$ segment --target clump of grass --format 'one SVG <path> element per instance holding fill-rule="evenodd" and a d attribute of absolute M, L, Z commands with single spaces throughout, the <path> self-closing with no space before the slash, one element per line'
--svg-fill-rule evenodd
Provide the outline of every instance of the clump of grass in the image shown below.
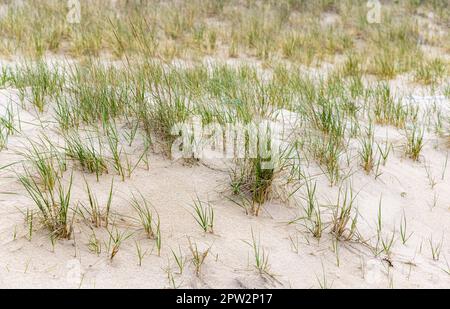
<path fill-rule="evenodd" d="M 71 197 L 72 181 L 72 175 L 69 184 L 66 188 L 59 177 L 55 177 L 54 189 L 46 191 L 43 191 L 32 175 L 25 168 L 25 175 L 19 176 L 19 180 L 36 206 L 38 207 L 43 224 L 51 233 L 52 238 L 70 238 L 72 233 L 72 225 L 69 219 L 69 214 Z"/>
<path fill-rule="evenodd" d="M 383 83 L 376 86 L 376 87 L 372 92 L 372 97 L 374 100 L 374 106 L 373 108 L 374 118 L 377 123 L 385 125 L 393 125 L 398 128 L 403 128 L 405 124 L 408 113 L 406 109 L 399 100 L 395 100 L 391 93 L 390 87 L 387 83 Z"/>
<path fill-rule="evenodd" d="M 193 207 L 194 211 L 193 216 L 196 221 L 200 227 L 201 227 L 204 232 L 213 233 L 214 233 L 214 211 L 213 207 L 208 203 L 210 202 L 206 203 L 202 202 L 198 196 L 197 196 L 195 200 L 193 202 Z"/>
<path fill-rule="evenodd" d="M 312 183 L 311 179 L 306 179 L 305 184 L 306 190 L 304 199 L 306 203 L 306 207 L 304 207 L 305 212 L 305 216 L 298 218 L 291 222 L 292 223 L 301 220 L 305 220 L 307 223 L 307 229 L 311 232 L 313 236 L 320 240 L 323 231 L 325 228 L 322 219 L 321 209 L 317 199 L 317 195 L 316 190 L 317 186 L 317 182 Z"/>
<path fill-rule="evenodd" d="M 393 231 L 391 235 L 390 236 L 388 235 L 384 236 L 383 234 L 382 211 L 382 197 L 380 197 L 377 216 L 377 240 L 376 245 L 373 250 L 376 256 L 383 252 L 389 257 L 391 253 L 391 250 L 394 244 L 395 240 L 395 228 Z M 406 229 L 402 231 L 406 233 Z M 407 227 L 403 226 L 402 229 Z M 381 245 L 381 250 L 380 247 L 380 243 Z"/>
<path fill-rule="evenodd" d="M 258 137 L 256 143 L 257 154 L 249 155 L 247 152 L 244 159 L 236 159 L 234 168 L 232 168 L 230 174 L 232 191 L 234 195 L 239 195 L 245 199 L 251 200 L 251 204 L 250 211 L 253 216 L 258 216 L 262 205 L 270 198 L 272 191 L 272 185 L 274 180 L 287 166 L 286 154 L 289 149 L 281 150 L 281 154 L 274 154 L 272 142 L 269 138 Z M 262 148 L 269 151 L 265 155 L 261 155 Z"/>
<path fill-rule="evenodd" d="M 56 106 L 54 107 L 55 117 L 57 121 L 62 132 L 65 133 L 70 129 L 75 128 L 73 129 L 78 129 L 80 125 L 80 117 L 79 110 L 77 110 L 77 106 L 73 102 L 69 102 L 65 94 L 56 98 Z"/>
<path fill-rule="evenodd" d="M 171 149 L 172 144 L 179 132 L 176 132 L 176 124 L 184 123 L 188 118 L 191 112 L 192 107 L 184 93 L 184 89 L 179 86 L 179 81 L 169 81 L 168 77 L 164 75 L 164 84 L 154 86 L 155 88 L 152 92 L 154 104 L 147 108 L 147 113 L 143 115 L 145 122 L 149 124 L 151 132 L 159 137 L 160 137 L 167 154 Z"/>
<path fill-rule="evenodd" d="M 57 71 L 55 67 L 51 67 L 41 60 L 36 63 L 31 64 L 27 63 L 22 67 L 18 67 L 13 72 L 11 82 L 21 93 L 26 93 L 27 86 L 31 88 L 31 103 L 36 107 L 38 111 L 42 113 L 46 104 L 47 97 L 55 98 L 61 93 L 63 82 L 64 84 L 64 76 Z"/>
<path fill-rule="evenodd" d="M 41 184 L 44 191 L 53 191 L 58 180 L 58 179 L 66 169 L 66 164 L 65 159 L 51 142 L 45 137 L 40 139 L 41 143 L 36 142 L 29 140 L 31 147 L 27 151 L 22 154 L 27 161 L 32 167 L 37 174 L 37 183 Z"/>
<path fill-rule="evenodd" d="M 108 235 L 109 233 L 109 238 L 107 246 L 110 260 L 113 260 L 119 251 L 121 246 L 125 240 L 127 240 L 133 234 L 130 234 L 125 231 L 120 231 L 115 227 L 114 226 L 112 230 L 107 229 Z"/>
<path fill-rule="evenodd" d="M 443 244 L 443 237 L 438 243 L 434 243 L 433 241 L 433 237 L 431 236 L 429 239 L 429 241 L 432 257 L 434 261 L 438 261 L 440 258 L 440 256 Z"/>
<path fill-rule="evenodd" d="M 398 64 L 395 60 L 395 59 L 390 56 L 387 51 L 384 51 L 375 56 L 371 65 L 370 72 L 384 79 L 390 79 L 394 78 L 398 71 Z"/>
<path fill-rule="evenodd" d="M 251 205 L 250 212 L 253 216 L 258 216 L 260 211 L 261 206 L 268 198 L 271 192 L 272 184 L 274 176 L 274 169 L 261 169 L 262 160 L 254 159 L 249 159 L 240 162 L 236 170 L 233 170 L 231 176 L 231 185 L 234 193 L 245 196 L 250 196 Z"/>
<path fill-rule="evenodd" d="M 252 248 L 253 252 L 254 262 L 254 266 L 258 271 L 261 274 L 269 274 L 270 267 L 269 262 L 269 256 L 261 245 L 259 237 L 257 240 L 252 229 L 252 241 L 250 244 Z"/>
<path fill-rule="evenodd" d="M 410 129 L 406 129 L 406 140 L 407 138 L 405 150 L 406 155 L 415 161 L 417 161 L 423 148 L 424 144 L 423 138 L 424 134 L 423 129 L 419 128 L 417 125 L 413 125 Z"/>
<path fill-rule="evenodd" d="M 97 181 L 99 180 L 99 176 L 108 171 L 106 161 L 101 152 L 101 149 L 97 150 L 93 142 L 93 138 L 88 138 L 88 143 L 87 144 L 81 140 L 81 138 L 78 133 L 73 132 L 73 133 L 64 135 L 66 146 L 65 151 L 68 157 L 78 161 L 83 169 L 84 169 L 91 173 L 96 173 Z M 100 148 L 100 141 L 99 146 Z"/>
<path fill-rule="evenodd" d="M 71 118 L 65 119 L 68 115 L 62 115 L 65 117 L 58 117 L 63 126 L 78 126 L 80 122 L 90 125 L 97 125 L 100 120 L 104 130 L 106 130 L 111 120 L 125 114 L 125 108 L 131 99 L 129 86 L 126 82 L 126 75 L 128 71 L 99 63 L 98 61 L 89 61 L 89 62 L 69 66 L 67 70 L 68 80 L 71 82 L 66 83 L 66 87 L 64 97 L 60 99 L 57 108 L 58 114 L 67 111 L 71 112 Z"/>
<path fill-rule="evenodd" d="M 317 195 L 316 191 L 317 187 L 317 182 L 315 182 L 312 185 L 312 181 L 307 179 L 305 182 L 306 190 L 306 198 L 305 198 L 307 205 L 306 209 L 306 214 L 307 218 L 311 218 L 315 210 L 318 206 Z"/>
<path fill-rule="evenodd" d="M 88 246 L 89 251 L 99 256 L 102 251 L 102 246 L 94 231 L 92 229 L 92 233 L 89 239 Z"/>
<path fill-rule="evenodd" d="M 345 76 L 351 76 L 358 77 L 362 75 L 363 67 L 360 55 L 350 54 L 349 54 L 346 59 L 341 69 L 341 73 Z"/>
<path fill-rule="evenodd" d="M 8 85 L 9 82 L 11 78 L 11 70 L 10 68 L 6 66 L 2 66 L 0 73 L 0 87 L 2 88 Z"/>
<path fill-rule="evenodd" d="M 12 110 L 12 106 L 7 106 L 6 111 L 6 115 L 2 116 L 0 116 L 0 151 L 7 148 L 8 141 L 9 137 L 10 136 L 19 131 L 16 127 L 15 122 L 15 118 Z M 20 125 L 20 117 L 19 119 L 19 127 Z"/>
<path fill-rule="evenodd" d="M 121 159 L 123 152 L 123 148 L 120 144 L 119 141 L 119 136 L 115 124 L 111 124 L 108 127 L 107 133 L 107 137 L 110 153 L 111 151 L 113 166 L 117 173 L 121 176 L 123 182 L 125 179 L 125 169 L 122 163 Z"/>
<path fill-rule="evenodd" d="M 107 201 L 105 208 L 101 208 L 96 197 L 92 191 L 87 181 L 85 180 L 87 195 L 88 193 L 88 207 L 81 202 L 80 205 L 84 211 L 81 212 L 84 218 L 88 218 L 91 223 L 97 228 L 104 226 L 108 227 L 110 216 L 113 194 L 113 186 L 114 184 L 112 180 Z"/>
<path fill-rule="evenodd" d="M 194 242 L 192 242 L 190 238 L 188 238 L 189 244 L 189 248 L 191 252 L 192 256 L 192 264 L 193 262 L 195 268 L 195 272 L 197 276 L 200 276 L 201 270 L 202 267 L 207 257 L 210 252 L 210 247 L 204 251 L 199 251 L 197 244 Z"/>
<path fill-rule="evenodd" d="M 381 242 L 383 251 L 384 251 L 387 256 L 390 256 L 392 247 L 393 247 L 395 239 L 395 228 L 390 237 L 388 236 L 390 235 L 386 235 L 386 237 L 381 237 Z"/>
<path fill-rule="evenodd" d="M 147 199 L 139 191 L 139 195 L 137 197 L 133 192 L 132 194 L 131 205 L 139 217 L 139 221 L 149 239 L 156 239 L 160 233 L 160 219 L 158 213 L 154 214 L 152 210 L 151 211 L 151 206 Z"/>
<path fill-rule="evenodd" d="M 367 174 L 373 169 L 374 165 L 374 133 L 372 125 L 368 125 L 370 126 L 367 128 L 365 136 L 361 139 L 361 147 L 359 150 L 359 156 L 361 160 L 361 164 L 363 168 Z"/>
<path fill-rule="evenodd" d="M 414 81 L 427 85 L 435 85 L 441 81 L 444 75 L 446 70 L 445 63 L 441 59 L 437 58 L 430 61 L 422 62 L 419 65 L 416 69 L 414 73 Z"/>
<path fill-rule="evenodd" d="M 383 19 L 383 30 L 378 29 L 375 31 L 367 31 L 367 50 L 372 51 L 371 60 L 367 65 L 366 70 L 369 74 L 373 74 L 383 79 L 392 79 L 398 74 L 409 71 L 417 65 L 423 58 L 423 54 L 418 43 L 420 36 L 419 27 L 414 19 L 406 16 L 400 19 L 396 18 L 393 13 L 386 13 Z"/>
<path fill-rule="evenodd" d="M 355 202 L 356 196 L 351 186 L 344 188 L 343 190 L 342 186 L 339 190 L 337 201 L 335 208 L 333 211 L 332 226 L 332 232 L 338 239 L 342 238 L 347 239 L 351 239 L 355 235 L 356 231 L 356 227 L 358 216 L 357 209 L 355 212 Z"/>
<path fill-rule="evenodd" d="M 143 252 L 140 244 L 136 241 L 135 242 L 136 251 L 138 258 L 138 266 L 142 266 L 142 262 L 145 256 L 147 255 L 148 251 L 149 250 L 147 250 Z"/>
<path fill-rule="evenodd" d="M 444 95 L 448 98 L 450 99 L 450 86 L 446 86 L 444 89 Z"/>
<path fill-rule="evenodd" d="M 392 148 L 392 144 L 388 142 L 387 138 L 386 140 L 383 148 L 378 142 L 377 144 L 377 148 L 380 155 L 381 162 L 384 166 L 386 163 Z"/>
<path fill-rule="evenodd" d="M 316 160 L 318 162 L 319 166 L 327 177 L 329 181 L 331 186 L 336 185 L 341 177 L 340 157 L 343 153 L 343 146 L 341 141 L 335 138 L 324 136 L 312 141 L 311 145 L 310 145 L 313 156 Z"/>
<path fill-rule="evenodd" d="M 178 247 L 178 252 L 176 252 L 172 249 L 171 248 L 172 255 L 177 265 L 179 270 L 179 274 L 182 274 L 185 266 L 186 260 L 186 259 L 183 255 L 182 250 L 181 252 L 181 247 Z"/>
<path fill-rule="evenodd" d="M 275 168 L 265 168 L 263 165 L 263 159 L 259 158 L 255 158 L 252 163 L 254 179 L 251 190 L 253 199 L 253 201 L 260 205 L 265 202 L 268 198 L 271 191 L 272 183 L 274 179 L 275 175 Z M 256 217 L 259 213 L 259 210 L 256 210 L 255 213 Z"/>
<path fill-rule="evenodd" d="M 311 225 L 312 226 L 308 227 L 309 230 L 315 238 L 320 239 L 322 236 L 324 229 L 325 231 L 325 226 L 323 221 L 322 220 L 322 212 L 319 204 L 317 206 L 314 210 L 314 212 L 310 219 Z"/>

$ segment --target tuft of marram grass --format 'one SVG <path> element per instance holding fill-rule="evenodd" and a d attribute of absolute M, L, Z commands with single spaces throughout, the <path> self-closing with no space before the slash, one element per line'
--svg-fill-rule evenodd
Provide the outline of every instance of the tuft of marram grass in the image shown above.
<path fill-rule="evenodd" d="M 24 173 L 26 174 L 19 176 L 19 181 L 26 190 L 29 196 L 39 210 L 40 218 L 44 226 L 49 230 L 51 238 L 65 238 L 70 239 L 72 232 L 72 223 L 70 220 L 70 206 L 71 202 L 72 176 L 68 185 L 64 186 L 61 179 L 57 176 L 54 190 L 44 191 L 26 168 Z"/>
<path fill-rule="evenodd" d="M 97 145 L 95 145 L 93 137 L 89 137 L 83 142 L 80 136 L 77 131 L 74 131 L 64 134 L 65 144 L 66 142 L 65 151 L 66 155 L 70 158 L 77 161 L 81 166 L 85 170 L 91 173 L 96 173 L 97 181 L 99 180 L 99 176 L 108 171 L 106 160 L 103 155 L 101 149 L 101 144 L 99 140 Z"/>
<path fill-rule="evenodd" d="M 415 161 L 418 161 L 422 150 L 424 145 L 424 129 L 416 125 L 414 125 L 410 128 L 406 129 L 406 142 L 405 151 L 406 155 Z"/>

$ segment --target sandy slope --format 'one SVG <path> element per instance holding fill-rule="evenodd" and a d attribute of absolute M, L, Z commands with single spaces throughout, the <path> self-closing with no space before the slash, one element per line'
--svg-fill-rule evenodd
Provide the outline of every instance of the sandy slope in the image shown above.
<path fill-rule="evenodd" d="M 228 174 L 207 164 L 185 165 L 180 162 L 173 162 L 158 154 L 151 154 L 149 171 L 141 165 L 131 178 L 122 183 L 116 175 L 113 208 L 119 229 L 135 233 L 124 244 L 112 262 L 107 257 L 103 243 L 103 252 L 98 256 L 87 249 L 91 232 L 79 218 L 75 225 L 75 240 L 58 241 L 53 249 L 45 230 L 36 230 L 31 241 L 27 239 L 27 229 L 22 212 L 33 206 L 14 174 L 15 167 L 0 171 L 0 287 L 55 287 L 93 287 L 102 288 L 111 287 L 160 288 L 171 287 L 166 270 L 171 269 L 177 286 L 184 287 L 241 288 L 270 287 L 319 288 L 318 277 L 321 281 L 325 273 L 328 284 L 335 288 L 364 287 L 450 287 L 450 277 L 443 269 L 449 270 L 446 259 L 450 262 L 450 163 L 444 168 L 449 149 L 433 134 L 426 134 L 426 142 L 420 162 L 414 162 L 403 156 L 403 133 L 392 128 L 377 127 L 376 139 L 381 142 L 388 136 L 394 144 L 394 151 L 377 180 L 373 175 L 367 175 L 353 162 L 354 172 L 352 179 L 353 188 L 358 191 L 357 202 L 360 215 L 358 227 L 363 238 L 369 243 L 375 242 L 378 205 L 382 198 L 383 234 L 387 238 L 394 229 L 396 234 L 390 267 L 384 256 L 375 257 L 367 246 L 354 242 L 339 242 L 339 267 L 332 246 L 332 236 L 327 232 L 318 242 L 299 224 L 286 223 L 302 214 L 301 205 L 302 189 L 297 192 L 298 205 L 274 201 L 266 205 L 259 217 L 247 216 L 242 209 L 226 199 Z M 141 191 L 158 211 L 161 219 L 163 249 L 159 258 L 153 241 L 147 239 L 134 220 L 136 216 L 129 205 L 130 193 L 137 190 Z M 17 153 L 26 142 L 25 138 L 38 135 L 38 122 L 34 113 L 21 110 L 22 133 L 10 138 L 8 149 L 0 152 L 0 167 L 22 159 Z M 188 236 L 202 249 L 211 248 L 199 278 L 195 277 L 193 265 L 188 261 L 183 275 L 178 274 L 171 251 L 180 248 L 185 257 L 189 259 Z M 204 234 L 195 223 L 190 205 L 196 194 L 213 204 L 216 214 L 215 234 Z M 253 253 L 249 243 L 252 229 L 260 238 L 261 244 L 269 256 L 270 276 L 261 276 L 253 267 Z M 114 175 L 103 175 L 98 183 L 93 175 L 85 175 L 102 205 L 106 202 L 111 181 Z M 318 176 L 319 201 L 324 205 L 334 204 L 339 188 L 330 187 L 325 176 Z M 87 201 L 82 174 L 75 170 L 73 200 Z M 408 221 L 408 230 L 414 233 L 406 245 L 402 245 L 399 234 L 400 221 L 404 211 Z M 14 90 L 0 90 L 0 115 L 11 100 L 18 100 Z M 45 125 L 44 132 L 56 141 L 55 124 L 48 113 L 39 119 Z M 435 244 L 443 238 L 440 261 L 433 261 L 429 241 L 432 235 Z M 139 241 L 144 251 L 149 250 L 140 267 L 134 242 Z M 103 229 L 96 229 L 96 237 L 107 243 L 108 233 Z M 143 147 L 138 139 L 133 146 L 137 154 L 132 156 L 135 160 Z M 434 177 L 437 184 L 432 189 L 425 165 Z M 316 166 L 310 166 L 309 173 L 320 172 Z M 448 110 L 450 104 L 447 99 L 442 105 Z M 298 251 L 293 249 L 293 242 L 298 244 Z"/>

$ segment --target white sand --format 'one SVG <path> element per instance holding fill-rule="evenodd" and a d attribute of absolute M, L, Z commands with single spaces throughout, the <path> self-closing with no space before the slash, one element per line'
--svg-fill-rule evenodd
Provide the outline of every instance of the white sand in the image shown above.
<path fill-rule="evenodd" d="M 450 276 L 443 270 L 449 270 L 450 256 L 450 161 L 445 169 L 445 161 L 450 149 L 433 134 L 427 132 L 425 145 L 419 162 L 414 162 L 403 155 L 404 132 L 388 127 L 376 127 L 376 140 L 382 142 L 388 137 L 395 147 L 378 178 L 364 173 L 356 161 L 351 163 L 355 172 L 352 177 L 353 188 L 360 193 L 356 199 L 360 214 L 358 229 L 364 239 L 373 244 L 375 240 L 378 205 L 382 198 L 383 235 L 386 239 L 395 230 L 395 241 L 390 258 L 391 268 L 384 254 L 375 257 L 368 247 L 360 243 L 339 241 L 339 267 L 332 249 L 332 237 L 327 230 L 319 242 L 299 224 L 286 224 L 291 220 L 302 215 L 301 207 L 275 200 L 265 205 L 260 217 L 246 216 L 243 210 L 225 198 L 229 174 L 200 164 L 191 166 L 171 161 L 158 154 L 150 154 L 150 170 L 140 166 L 129 180 L 122 182 L 116 175 L 113 207 L 119 229 L 135 232 L 123 245 L 113 261 L 108 260 L 104 243 L 99 256 L 89 251 L 88 243 L 91 232 L 80 218 L 75 222 L 75 239 L 58 241 L 53 249 L 46 230 L 35 228 L 31 242 L 27 238 L 28 231 L 22 212 L 34 207 L 14 173 L 15 167 L 0 171 L 0 288 L 50 287 L 55 288 L 125 288 L 171 288 L 166 271 L 170 266 L 177 286 L 191 288 L 268 288 L 272 287 L 301 288 L 319 287 L 318 278 L 322 280 L 324 274 L 332 288 L 368 287 L 385 288 L 392 286 L 399 288 L 450 288 Z M 157 256 L 154 241 L 148 240 L 131 217 L 136 217 L 129 203 L 130 192 L 141 191 L 157 210 L 161 218 L 162 248 L 161 257 Z M 38 122 L 34 114 L 21 110 L 22 134 L 10 137 L 7 150 L 0 152 L 0 167 L 22 159 L 16 152 L 22 150 L 25 137 L 38 136 Z M 170 249 L 177 251 L 179 246 L 185 257 L 189 259 L 188 236 L 202 249 L 211 248 L 199 278 L 195 275 L 193 265 L 188 260 L 184 273 L 179 275 Z M 202 232 L 191 215 L 190 203 L 196 194 L 214 205 L 216 221 L 213 235 Z M 270 273 L 274 276 L 261 276 L 253 267 L 252 249 L 246 242 L 251 241 L 251 230 L 260 237 L 261 244 L 269 255 Z M 93 175 L 85 175 L 101 204 L 105 204 L 113 174 L 103 175 L 98 184 Z M 318 176 L 318 188 L 321 205 L 335 204 L 338 188 L 330 186 L 325 176 Z M 73 202 L 87 201 L 82 174 L 74 170 Z M 399 232 L 402 213 L 406 214 L 408 231 L 413 233 L 406 245 L 402 244 Z M 3 115 L 10 98 L 17 100 L 13 90 L 0 90 L 0 115 Z M 40 120 L 46 125 L 45 133 L 57 141 L 55 125 L 47 112 Z M 432 259 L 429 240 L 432 236 L 434 244 L 443 240 L 439 262 Z M 135 240 L 148 252 L 140 267 L 136 253 Z M 95 233 L 102 243 L 108 241 L 106 229 L 96 229 Z M 130 157 L 136 160 L 143 148 L 138 139 L 133 146 L 137 154 Z M 425 165 L 437 182 L 432 189 Z M 448 117 L 450 103 L 447 99 L 442 105 Z M 298 244 L 298 252 L 294 252 L 291 239 Z M 311 174 L 321 171 L 314 166 L 309 169 Z M 298 190 L 297 199 L 300 203 L 303 190 Z"/>

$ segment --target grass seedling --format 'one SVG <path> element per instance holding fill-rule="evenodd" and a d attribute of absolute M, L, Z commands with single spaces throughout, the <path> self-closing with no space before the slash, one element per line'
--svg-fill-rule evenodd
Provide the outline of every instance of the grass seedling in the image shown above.
<path fill-rule="evenodd" d="M 28 240 L 30 241 L 32 240 L 33 230 L 33 225 L 34 211 L 32 210 L 27 209 L 26 216 L 26 220 L 25 218 L 26 223 L 28 226 Z"/>
<path fill-rule="evenodd" d="M 115 227 L 113 227 L 112 230 L 107 229 L 107 231 L 109 235 L 109 239 L 107 247 L 108 247 L 109 255 L 110 260 L 112 261 L 119 251 L 120 248 L 124 241 L 128 239 L 132 234 L 127 234 L 126 230 L 122 232 Z"/>
<path fill-rule="evenodd" d="M 406 134 L 407 142 L 405 151 L 408 156 L 415 161 L 419 160 L 420 153 L 424 145 L 423 137 L 424 133 L 422 129 L 418 128 L 417 126 L 413 126 L 410 130 L 406 130 Z"/>
<path fill-rule="evenodd" d="M 313 142 L 312 147 L 313 156 L 318 162 L 321 169 L 327 177 L 329 181 L 331 186 L 337 184 L 341 177 L 340 158 L 343 152 L 342 145 L 340 141 L 333 138 L 324 137 L 317 141 Z"/>
<path fill-rule="evenodd" d="M 158 233 L 160 222 L 159 216 L 156 212 L 156 217 L 151 210 L 151 206 L 147 199 L 139 191 L 139 195 L 137 197 L 133 192 L 132 194 L 131 205 L 139 217 L 139 221 L 149 239 L 156 239 Z"/>
<path fill-rule="evenodd" d="M 9 134 L 5 127 L 0 123 L 0 151 L 7 149 L 8 140 L 9 136 Z"/>
<path fill-rule="evenodd" d="M 101 208 L 96 197 L 93 193 L 89 185 L 85 179 L 87 195 L 88 193 L 88 207 L 82 203 L 79 203 L 84 211 L 85 212 L 81 211 L 82 216 L 86 219 L 88 216 L 90 222 L 94 225 L 94 227 L 98 228 L 103 226 L 108 227 L 111 206 L 112 202 L 113 192 L 113 181 L 112 181 L 108 197 L 108 200 L 103 210 Z M 87 216 L 83 214 L 86 212 Z"/>
<path fill-rule="evenodd" d="M 446 274 L 450 276 L 450 265 L 445 256 L 444 257 L 444 258 L 446 262 L 446 268 L 443 269 L 443 270 Z"/>
<path fill-rule="evenodd" d="M 147 249 L 144 253 L 139 243 L 136 241 L 135 240 L 135 245 L 138 258 L 138 266 L 142 266 L 142 262 L 144 258 L 148 252 L 148 250 Z"/>
<path fill-rule="evenodd" d="M 308 223 L 307 228 L 312 234 L 315 238 L 320 239 L 325 228 L 325 227 L 322 220 L 322 216 L 321 212 L 320 205 L 317 205 L 313 212 L 313 214 L 309 220 L 309 225 Z"/>
<path fill-rule="evenodd" d="M 302 175 L 305 179 L 304 187 L 306 191 L 303 198 L 306 203 L 306 207 L 303 207 L 305 212 L 305 216 L 296 219 L 290 222 L 293 223 L 300 220 L 306 221 L 306 228 L 318 239 L 320 239 L 325 228 L 322 221 L 321 214 L 321 209 L 316 196 L 317 182 L 312 183 L 312 180 L 307 178 Z M 297 191 L 295 189 L 294 193 Z"/>
<path fill-rule="evenodd" d="M 161 256 L 162 242 L 162 238 L 160 226 L 160 222 L 159 215 L 158 215 L 156 227 L 156 236 L 155 241 L 158 254 L 158 256 Z"/>
<path fill-rule="evenodd" d="M 409 233 L 407 231 L 407 221 L 406 216 L 404 210 L 401 218 L 400 227 L 400 234 L 403 245 L 406 245 L 406 243 L 413 234 L 413 232 Z"/>
<path fill-rule="evenodd" d="M 88 248 L 91 252 L 99 256 L 102 250 L 102 247 L 100 242 L 97 238 L 95 233 L 92 229 L 92 233 L 89 239 Z"/>
<path fill-rule="evenodd" d="M 289 235 L 289 238 L 291 246 L 292 251 L 296 253 L 297 255 L 299 252 L 299 242 L 298 237 L 296 234 L 295 239 L 291 236 L 293 235 Z"/>
<path fill-rule="evenodd" d="M 195 200 L 193 201 L 193 205 L 194 213 L 192 214 L 195 220 L 205 233 L 214 233 L 214 211 L 213 207 L 208 203 L 210 202 L 206 203 L 202 202 L 198 196 L 197 196 Z"/>
<path fill-rule="evenodd" d="M 86 206 L 82 203 L 80 203 L 81 207 L 85 210 L 89 217 L 89 219 L 94 226 L 98 228 L 102 226 L 102 216 L 100 208 L 96 197 L 92 192 L 89 185 L 85 179 L 86 188 L 88 196 L 89 207 Z M 82 216 L 86 218 L 86 217 L 82 211 Z"/>
<path fill-rule="evenodd" d="M 382 162 L 382 158 L 383 157 L 379 156 L 377 162 L 375 166 L 376 166 L 375 169 L 375 179 L 379 179 L 377 178 L 380 177 L 383 173 L 384 172 L 380 171 L 380 166 Z"/>
<path fill-rule="evenodd" d="M 128 143 L 128 146 L 132 147 L 132 144 L 136 137 L 137 131 L 139 127 L 139 123 L 137 122 L 134 123 L 130 122 L 129 123 L 130 130 L 129 131 L 125 131 L 123 134 L 124 137 Z"/>
<path fill-rule="evenodd" d="M 252 247 L 254 260 L 254 266 L 260 274 L 269 274 L 270 265 L 269 264 L 269 256 L 261 245 L 259 237 L 257 240 L 252 229 L 251 233 L 252 237 L 252 242 L 248 244 Z"/>
<path fill-rule="evenodd" d="M 13 236 L 13 240 L 14 242 L 17 238 L 17 226 L 14 226 Z"/>
<path fill-rule="evenodd" d="M 353 214 L 354 210 L 356 195 L 355 196 L 353 190 L 350 186 L 343 191 L 341 186 L 339 192 L 338 197 L 335 209 L 333 210 L 332 233 L 339 239 L 343 238 L 347 239 L 351 239 L 355 235 L 356 231 L 356 226 L 358 215 L 357 211 Z M 351 223 L 350 228 L 348 225 L 350 221 Z"/>
<path fill-rule="evenodd" d="M 431 168 L 426 162 L 424 162 L 424 166 L 427 176 L 429 184 L 432 190 L 433 190 L 437 183 L 435 178 L 432 173 Z"/>
<path fill-rule="evenodd" d="M 148 154 L 148 148 L 145 148 L 140 156 L 134 165 L 132 163 L 128 155 L 124 152 L 125 156 L 126 165 L 127 173 L 128 177 L 130 178 L 135 169 L 137 168 L 141 161 L 142 161 L 146 162 L 146 158 L 145 158 Z M 147 160 L 146 166 L 147 164 L 147 171 L 148 169 L 148 162 Z"/>
<path fill-rule="evenodd" d="M 182 285 L 176 283 L 174 274 L 172 272 L 170 264 L 170 261 L 168 261 L 168 266 L 163 270 L 166 272 L 168 281 L 171 288 L 176 289 L 177 289 Z"/>
<path fill-rule="evenodd" d="M 444 180 L 446 171 L 447 169 L 448 162 L 449 152 L 447 152 L 446 155 L 446 157 L 442 170 L 441 180 Z"/>
<path fill-rule="evenodd" d="M 431 203 L 429 203 L 430 210 L 433 211 L 433 209 L 435 209 L 438 203 L 438 199 L 439 197 L 437 193 L 438 192 L 434 192 L 433 197 L 433 199 Z"/>
<path fill-rule="evenodd" d="M 211 248 L 210 247 L 204 251 L 203 252 L 199 251 L 199 250 L 196 243 L 192 243 L 190 238 L 188 238 L 189 244 L 189 248 L 191 252 L 192 256 L 192 261 L 194 265 L 195 269 L 196 276 L 200 276 L 201 269 L 209 253 Z"/>
<path fill-rule="evenodd" d="M 392 233 L 391 237 L 386 236 L 386 239 L 382 237 L 381 240 L 382 245 L 383 249 L 383 250 L 387 256 L 390 256 L 392 245 L 393 247 L 395 235 L 395 229 Z"/>
<path fill-rule="evenodd" d="M 333 238 L 332 241 L 333 251 L 335 254 L 336 259 L 336 263 L 337 267 L 340 267 L 340 263 L 339 246 L 339 240 L 335 238 Z"/>
<path fill-rule="evenodd" d="M 377 142 L 377 147 L 380 154 L 380 156 L 382 159 L 383 166 L 384 164 L 385 166 L 389 155 L 392 148 L 392 144 L 388 143 L 387 139 L 386 141 L 383 148 Z"/>
<path fill-rule="evenodd" d="M 122 147 L 119 151 L 119 139 L 117 130 L 115 126 L 115 124 L 110 123 L 107 130 L 107 138 L 110 151 L 112 156 L 113 164 L 114 168 L 119 175 L 121 176 L 123 182 L 125 179 L 125 171 L 121 161 L 121 157 L 123 148 Z"/>
<path fill-rule="evenodd" d="M 0 151 L 7 148 L 8 138 L 15 133 L 20 131 L 15 127 L 15 125 L 14 116 L 12 111 L 12 107 L 8 106 L 6 110 L 6 115 L 4 116 L 0 116 Z M 19 127 L 20 125 L 20 118 L 19 120 Z"/>
<path fill-rule="evenodd" d="M 305 184 L 306 188 L 306 200 L 307 206 L 305 210 L 306 210 L 306 217 L 310 219 L 316 210 L 318 206 L 318 204 L 316 194 L 317 182 L 315 182 L 312 186 L 311 181 L 307 180 L 306 180 Z"/>
<path fill-rule="evenodd" d="M 382 237 L 382 229 L 383 225 L 382 220 L 382 196 L 380 196 L 379 204 L 378 207 L 377 220 L 376 224 L 377 230 L 377 240 L 376 245 L 374 249 L 375 256 L 378 256 L 381 252 L 380 250 L 379 252 L 379 247 Z"/>
<path fill-rule="evenodd" d="M 361 140 L 361 147 L 359 151 L 359 155 L 361 160 L 361 164 L 366 173 L 369 174 L 372 169 L 373 169 L 374 163 L 374 134 L 372 125 L 370 125 L 367 129 L 366 134 Z"/>
<path fill-rule="evenodd" d="M 440 242 L 436 243 L 433 242 L 433 238 L 432 235 L 429 239 L 430 249 L 431 249 L 432 257 L 434 261 L 438 261 L 440 258 L 441 251 L 443 244 L 443 236 Z"/>
<path fill-rule="evenodd" d="M 183 272 L 186 260 L 181 250 L 181 249 L 180 245 L 178 248 L 178 252 L 176 252 L 172 249 L 171 248 L 172 255 L 177 265 L 179 270 L 179 272 L 180 276 Z"/>
<path fill-rule="evenodd" d="M 322 278 L 319 278 L 316 274 L 316 278 L 321 289 L 330 289 L 332 286 L 332 282 L 330 286 L 329 284 L 326 275 L 325 269 L 322 260 Z"/>

